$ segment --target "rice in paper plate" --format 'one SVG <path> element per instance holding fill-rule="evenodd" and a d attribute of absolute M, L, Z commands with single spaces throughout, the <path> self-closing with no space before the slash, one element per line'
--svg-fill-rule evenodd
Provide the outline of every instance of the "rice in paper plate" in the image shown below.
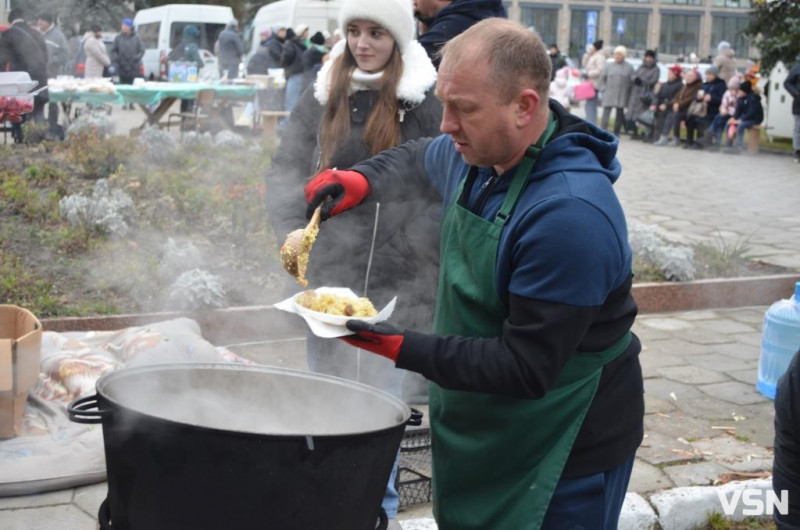
<path fill-rule="evenodd" d="M 314 290 L 303 291 L 275 305 L 275 308 L 300 315 L 308 324 L 312 332 L 317 336 L 325 338 L 332 338 L 353 334 L 346 327 L 346 321 L 353 319 L 357 319 L 372 323 L 380 322 L 388 319 L 392 314 L 396 301 L 396 296 L 385 307 L 378 312 L 367 298 L 360 298 L 351 290 L 347 288 L 321 287 Z"/>

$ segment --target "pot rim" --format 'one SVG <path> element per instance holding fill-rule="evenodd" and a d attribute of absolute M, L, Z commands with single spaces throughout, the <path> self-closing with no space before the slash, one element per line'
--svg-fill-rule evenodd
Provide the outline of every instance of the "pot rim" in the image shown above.
<path fill-rule="evenodd" d="M 121 368 L 103 375 L 96 381 L 96 393 L 105 401 L 115 406 L 155 420 L 197 429 L 222 433 L 229 435 L 240 435 L 289 439 L 328 438 L 354 437 L 389 431 L 398 428 L 404 428 L 411 418 L 412 414 L 411 408 L 400 399 L 387 392 L 365 384 L 338 377 L 292 369 L 262 365 L 250 365 L 231 363 L 189 363 L 165 363 Z M 346 432 L 331 434 L 277 434 L 239 430 L 232 430 L 195 424 L 184 421 L 158 416 L 142 411 L 111 397 L 105 390 L 116 380 L 143 372 L 198 370 L 219 370 L 255 372 L 284 375 L 337 383 L 378 397 L 395 405 L 402 414 L 402 420 L 391 426 L 353 432 Z"/>

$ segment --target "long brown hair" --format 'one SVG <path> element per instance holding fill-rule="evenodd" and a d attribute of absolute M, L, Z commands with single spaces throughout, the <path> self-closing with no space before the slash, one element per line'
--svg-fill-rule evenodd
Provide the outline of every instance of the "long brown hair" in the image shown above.
<path fill-rule="evenodd" d="M 321 129 L 321 142 L 320 169 L 329 168 L 335 151 L 350 132 L 350 114 L 349 91 L 352 75 L 357 66 L 356 60 L 346 44 L 344 53 L 337 58 L 332 66 L 330 92 L 323 115 Z M 363 139 L 371 155 L 400 144 L 400 126 L 398 115 L 397 86 L 402 75 L 404 65 L 396 43 L 392 53 L 383 71 L 378 89 L 378 98 L 373 105 L 364 133 Z"/>

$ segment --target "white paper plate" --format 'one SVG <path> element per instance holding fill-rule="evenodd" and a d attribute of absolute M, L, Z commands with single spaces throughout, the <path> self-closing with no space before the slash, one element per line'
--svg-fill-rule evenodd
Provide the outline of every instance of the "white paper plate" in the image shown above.
<path fill-rule="evenodd" d="M 327 314 L 314 311 L 297 304 L 296 300 L 302 291 L 273 306 L 278 309 L 297 314 L 305 320 L 312 332 L 317 336 L 324 338 L 333 338 L 354 334 L 345 327 L 348 320 L 363 320 L 370 323 L 375 323 L 387 320 L 391 315 L 396 303 L 396 296 L 387 305 L 374 316 L 366 318 L 361 318 Z M 328 293 L 355 299 L 359 297 L 349 288 L 322 287 L 314 290 L 317 293 Z"/>

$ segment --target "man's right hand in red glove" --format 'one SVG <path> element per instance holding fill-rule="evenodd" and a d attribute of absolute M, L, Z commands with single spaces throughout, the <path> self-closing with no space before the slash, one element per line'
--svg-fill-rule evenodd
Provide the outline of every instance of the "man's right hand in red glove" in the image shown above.
<path fill-rule="evenodd" d="M 354 171 L 329 170 L 323 171 L 314 177 L 305 187 L 305 197 L 308 205 L 306 217 L 310 219 L 316 207 L 323 203 L 321 220 L 325 220 L 342 212 L 352 208 L 362 202 L 370 192 L 369 181 L 361 174 Z M 323 202 L 328 198 L 332 199 L 328 203 Z"/>

